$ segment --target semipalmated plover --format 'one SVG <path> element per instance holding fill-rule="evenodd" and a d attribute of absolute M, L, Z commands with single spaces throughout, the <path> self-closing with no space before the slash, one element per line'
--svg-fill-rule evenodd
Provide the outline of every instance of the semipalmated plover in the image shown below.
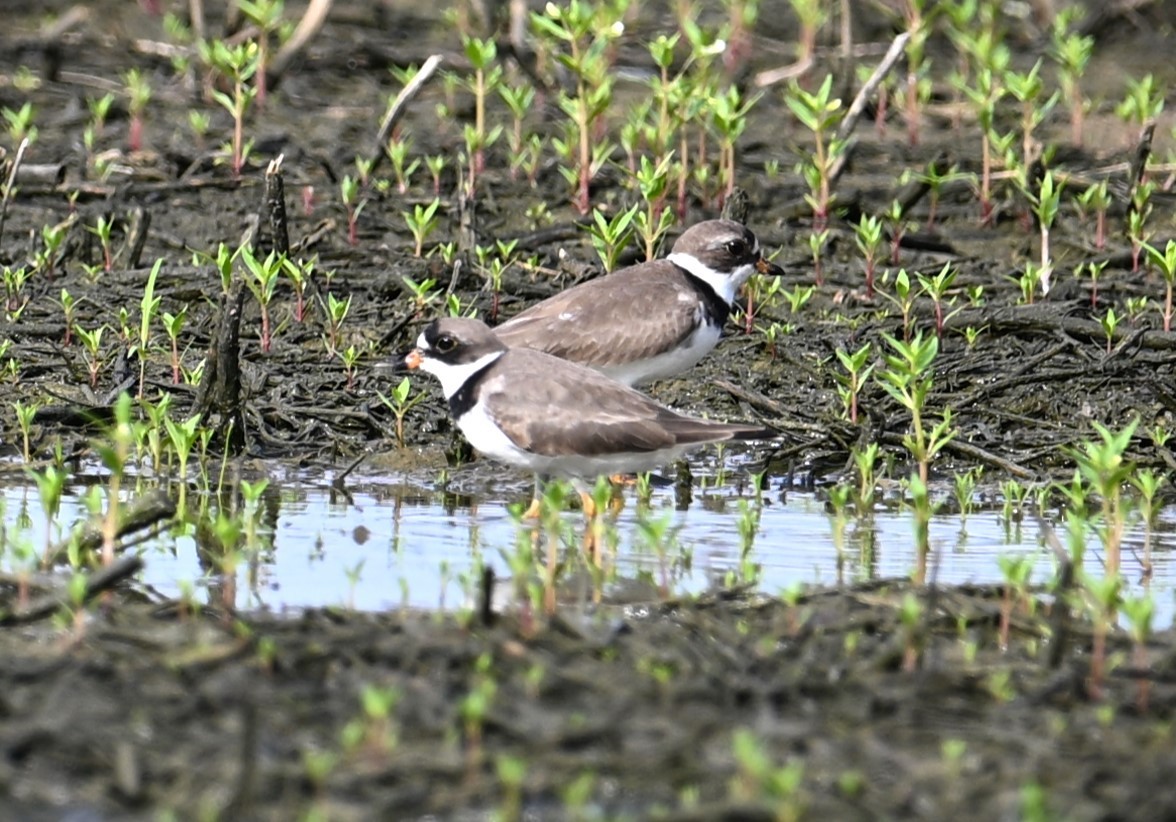
<path fill-rule="evenodd" d="M 592 369 L 531 349 L 509 348 L 481 321 L 464 318 L 446 318 L 433 321 L 419 336 L 416 347 L 404 360 L 409 369 L 420 368 L 438 377 L 453 419 L 474 448 L 489 458 L 542 475 L 569 477 L 583 496 L 587 491 L 585 482 L 609 473 L 646 471 L 668 463 L 691 449 L 718 442 L 771 438 L 775 432 L 760 426 L 722 423 L 683 415 L 659 404 L 643 394 Z"/>
<path fill-rule="evenodd" d="M 574 287 L 538 303 L 497 327 L 494 332 L 508 347 L 534 349 L 595 369 L 628 386 L 679 375 L 693 366 L 717 345 L 739 288 L 756 272 L 778 276 L 784 272 L 763 257 L 757 237 L 742 224 L 728 220 L 709 220 L 694 225 L 680 236 L 668 257 L 631 266 Z"/>

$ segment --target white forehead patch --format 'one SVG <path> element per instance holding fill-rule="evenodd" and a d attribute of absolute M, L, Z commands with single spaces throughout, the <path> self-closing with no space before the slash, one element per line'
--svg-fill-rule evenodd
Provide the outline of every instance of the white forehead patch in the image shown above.
<path fill-rule="evenodd" d="M 427 350 L 429 347 L 428 342 L 427 344 L 425 333 L 422 331 L 419 335 L 416 342 L 416 347 L 423 350 Z"/>

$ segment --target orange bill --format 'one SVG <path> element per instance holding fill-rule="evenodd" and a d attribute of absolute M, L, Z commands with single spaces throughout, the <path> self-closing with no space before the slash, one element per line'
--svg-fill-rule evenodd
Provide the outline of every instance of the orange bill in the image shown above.
<path fill-rule="evenodd" d="M 765 258 L 761 257 L 755 264 L 755 268 L 761 275 L 783 276 L 784 272 L 778 265 Z"/>
<path fill-rule="evenodd" d="M 405 357 L 405 365 L 411 370 L 420 367 L 423 361 L 422 355 L 419 349 L 414 349 Z"/>

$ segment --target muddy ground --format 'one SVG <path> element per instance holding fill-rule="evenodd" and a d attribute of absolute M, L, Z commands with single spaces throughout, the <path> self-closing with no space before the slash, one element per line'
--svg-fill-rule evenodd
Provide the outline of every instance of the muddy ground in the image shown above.
<path fill-rule="evenodd" d="M 1111 639 L 1113 671 L 1101 695 L 1090 693 L 1090 626 L 1065 622 L 1062 608 L 1018 606 L 1007 648 L 998 635 L 1000 592 L 985 590 L 918 591 L 930 619 L 906 632 L 898 616 L 906 585 L 884 582 L 853 590 L 809 592 L 797 602 L 740 594 L 587 613 L 571 601 L 552 622 L 507 613 L 494 623 L 428 615 L 193 615 L 171 603 L 144 604 L 133 584 L 100 602 L 83 630 L 23 623 L 0 630 L 0 816 L 7 818 L 228 818 L 480 818 L 494 810 L 507 818 L 836 819 L 903 818 L 1160 819 L 1176 810 L 1169 782 L 1175 662 L 1171 632 L 1154 636 L 1144 660 L 1122 636 Z M 493 301 L 469 260 L 455 276 L 438 258 L 416 260 L 400 212 L 434 197 L 423 170 L 405 194 L 371 192 L 351 246 L 338 186 L 356 155 L 369 155 L 386 100 L 400 87 L 387 70 L 442 53 L 457 72 L 466 66 L 451 26 L 410 4 L 338 2 L 324 30 L 249 123 L 255 155 L 238 181 L 213 156 L 231 129 L 227 114 L 202 97 L 199 70 L 186 83 L 167 58 L 162 23 L 133 4 L 105 0 L 46 47 L 45 19 L 68 4 L 11 4 L 0 40 L 0 107 L 33 104 L 39 135 L 23 162 L 43 175 L 22 177 L 0 236 L 0 264 L 21 266 L 42 248 L 41 229 L 77 214 L 50 274 L 40 271 L 10 302 L 1 331 L 14 365 L 0 376 L 4 400 L 39 404 L 31 448 L 43 460 L 57 444 L 84 458 L 113 394 L 138 378 L 118 334 L 123 306 L 133 330 L 149 265 L 165 260 L 156 288 L 166 312 L 189 308 L 180 348 L 185 369 L 197 367 L 219 314 L 220 276 L 191 255 L 239 244 L 261 209 L 264 162 L 283 153 L 290 240 L 299 256 L 317 255 L 321 288 L 353 300 L 341 341 L 365 352 L 351 380 L 322 344 L 322 314 L 294 323 L 288 286 L 277 289 L 273 350 L 259 351 L 257 302 L 246 300 L 242 339 L 247 457 L 341 466 L 365 452 L 429 481 L 462 451 L 435 391 L 408 416 L 407 451 L 394 447 L 391 415 L 375 397 L 391 380 L 375 366 L 409 344 L 432 309 L 414 307 L 405 279 L 435 278 L 487 317 Z M 953 409 L 961 433 L 937 465 L 939 475 L 982 464 L 991 480 L 1045 481 L 1073 471 L 1062 448 L 1090 436 L 1092 419 L 1117 427 L 1140 415 L 1130 458 L 1166 472 L 1176 464 L 1149 431 L 1172 428 L 1174 336 L 1158 329 L 1163 283 L 1156 273 L 1129 273 L 1122 197 L 1111 207 L 1109 248 L 1094 249 L 1091 225 L 1066 206 L 1055 228 L 1056 284 L 1047 301 L 1022 307 L 1012 276 L 1037 255 L 1037 236 L 1018 196 L 1001 186 L 995 226 L 983 228 L 970 186 L 947 187 L 934 231 L 926 229 L 927 198 L 914 202 L 901 265 L 932 273 L 951 260 L 961 309 L 948 320 L 930 406 Z M 834 351 L 900 332 L 894 305 L 865 297 L 851 227 L 834 219 L 822 286 L 798 315 L 782 304 L 762 314 L 793 326 L 772 351 L 762 336 L 733 333 L 694 375 L 654 387 L 658 398 L 689 411 L 768 422 L 782 431 L 772 482 L 798 471 L 827 481 L 845 468 L 853 444 L 878 440 L 905 476 L 900 443 L 908 419 L 877 385 L 863 392 L 861 425 L 843 421 Z M 504 314 L 598 270 L 554 162 L 541 167 L 535 187 L 510 178 L 501 146 L 490 151 L 470 231 L 479 242 L 512 237 L 540 266 L 504 274 Z M 1170 9 L 1158 2 L 1091 20 L 1097 47 L 1085 92 L 1094 99 L 1082 147 L 1072 143 L 1060 108 L 1042 134 L 1059 148 L 1053 166 L 1075 190 L 1104 177 L 1122 194 L 1138 134 L 1111 113 L 1129 77 L 1172 68 L 1152 61 L 1171 34 Z M 748 220 L 787 271 L 786 289 L 813 283 L 803 184 L 790 169 L 811 143 L 772 88 L 755 107 L 739 150 L 739 183 L 749 194 Z M 848 219 L 884 211 L 901 189 L 900 170 L 920 171 L 943 152 L 964 171 L 979 171 L 979 133 L 969 117 L 956 124 L 942 69 L 915 147 L 896 114 L 883 132 L 864 119 L 837 192 Z M 111 174 L 85 169 L 86 97 L 122 89 L 121 72 L 138 65 L 153 82 L 141 151 L 127 152 L 128 112 L 121 95 L 98 142 Z M 438 79 L 413 104 L 401 127 L 420 154 L 457 153 L 461 128 L 434 113 L 447 94 Z M 762 3 L 751 69 L 770 69 L 791 61 L 795 22 L 785 2 Z M 196 388 L 173 384 L 166 342 L 159 333 L 146 368 L 148 397 L 171 393 L 177 419 L 194 407 Z M 94 388 L 78 340 L 67 340 L 60 290 L 78 299 L 76 324 L 109 327 Z M 673 25 L 665 10 L 650 5 L 631 21 L 618 60 L 648 70 L 641 42 Z M 863 62 L 878 60 L 893 35 L 895 21 L 873 6 L 857 24 Z M 1031 19 L 1009 21 L 1008 41 L 1024 68 L 1045 48 Z M 82 266 L 102 263 L 101 245 L 81 225 L 114 220 L 115 267 L 92 282 Z M 1146 294 L 1154 307 L 1119 328 L 1109 350 L 1098 317 Z M 460 239 L 452 169 L 443 175 L 440 243 Z M 1163 189 L 1153 196 L 1152 243 L 1172 237 L 1173 198 Z M 1156 131 L 1153 178 L 1167 181 L 1172 125 L 1165 114 Z M 594 201 L 616 207 L 628 195 L 610 171 L 594 186 Z M 1080 262 L 1109 261 L 1092 309 L 1089 281 L 1070 276 Z M 21 444 L 14 417 L 2 412 L 0 447 L 15 459 Z M 362 701 L 365 688 L 396 693 L 387 719 Z M 685 224 L 718 215 L 717 204 L 692 195 Z M 186 126 L 191 108 L 209 112 L 213 126 L 202 142 Z M 550 99 L 527 122 L 542 133 L 556 133 Z M 767 765 L 739 746 L 738 728 L 752 730 Z M 963 287 L 983 284 L 984 305 L 964 308 Z M 457 118 L 473 117 L 468 94 L 456 93 Z M 537 225 L 525 211 L 543 201 L 551 218 Z M 470 717 L 471 693 L 487 702 L 481 721 Z M 930 328 L 930 304 L 916 306 L 920 327 Z"/>

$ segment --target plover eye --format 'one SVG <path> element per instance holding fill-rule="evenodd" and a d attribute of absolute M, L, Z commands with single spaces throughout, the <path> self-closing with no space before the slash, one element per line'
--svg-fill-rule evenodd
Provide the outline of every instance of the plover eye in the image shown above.
<path fill-rule="evenodd" d="M 744 240 L 741 239 L 729 240 L 725 245 L 725 248 L 728 253 L 735 257 L 743 257 L 747 252 L 747 245 Z"/>
<path fill-rule="evenodd" d="M 441 353 L 446 353 L 450 352 L 456 348 L 458 344 L 456 339 L 452 336 L 448 334 L 444 334 L 437 338 L 434 348 Z"/>

